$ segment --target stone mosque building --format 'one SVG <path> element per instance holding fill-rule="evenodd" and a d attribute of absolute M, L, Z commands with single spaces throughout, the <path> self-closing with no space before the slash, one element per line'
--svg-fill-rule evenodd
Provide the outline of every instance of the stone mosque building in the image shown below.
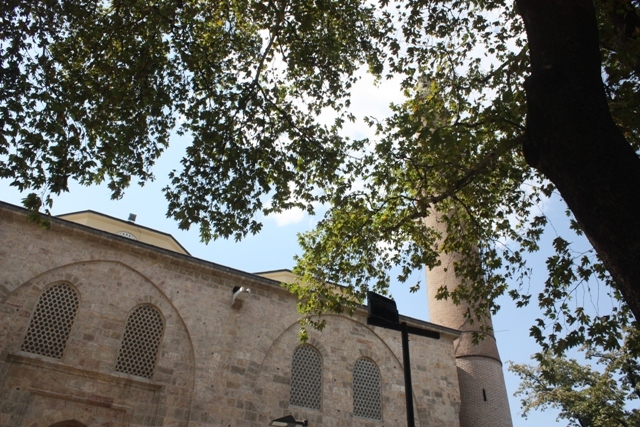
<path fill-rule="evenodd" d="M 299 342 L 295 297 L 278 285 L 293 278 L 288 270 L 251 274 L 192 257 L 171 235 L 90 211 L 52 217 L 50 231 L 27 221 L 26 210 L 0 202 L 0 427 L 171 426 L 261 427 L 287 415 L 312 427 L 388 427 L 407 426 L 401 333 L 366 324 L 366 306 L 351 317 L 329 314 L 324 331 L 311 331 L 307 343 Z M 410 325 L 434 332 L 440 339 L 411 335 L 410 347 L 413 400 L 416 427 L 508 427 L 512 426 L 500 359 L 492 336 L 477 346 L 470 345 L 470 330 L 461 314 L 465 308 L 430 300 L 431 323 L 400 316 Z M 429 274 L 429 287 L 456 286 L 444 267 Z"/>

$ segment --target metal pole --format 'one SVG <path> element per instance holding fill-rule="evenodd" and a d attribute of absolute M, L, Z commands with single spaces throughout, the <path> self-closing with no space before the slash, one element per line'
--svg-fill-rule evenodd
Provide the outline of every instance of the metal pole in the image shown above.
<path fill-rule="evenodd" d="M 401 329 L 402 339 L 403 359 L 404 369 L 405 391 L 406 401 L 407 419 L 408 427 L 415 427 L 413 403 L 410 360 L 409 347 L 409 336 L 406 322 L 400 323 Z"/>
<path fill-rule="evenodd" d="M 415 427 L 412 388 L 410 360 L 409 345 L 409 332 L 422 336 L 436 339 L 440 339 L 440 333 L 412 326 L 408 326 L 406 322 L 399 323 L 399 315 L 396 304 L 393 300 L 377 294 L 369 290 L 367 296 L 369 304 L 368 311 L 367 324 L 394 330 L 401 331 L 402 337 L 402 344 L 406 403 L 407 419 L 408 427 Z"/>

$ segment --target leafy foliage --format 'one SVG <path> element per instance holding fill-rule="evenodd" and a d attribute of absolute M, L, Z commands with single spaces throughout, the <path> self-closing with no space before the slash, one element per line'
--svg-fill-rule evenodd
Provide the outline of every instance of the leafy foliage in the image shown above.
<path fill-rule="evenodd" d="M 57 1 L 3 2 L 0 11 L 2 26 L 0 49 L 2 63 L 0 177 L 8 178 L 21 190 L 40 190 L 45 198 L 68 190 L 69 178 L 87 185 L 106 181 L 116 199 L 135 177 L 141 184 L 153 178 L 151 167 L 168 144 L 173 128 L 194 138 L 182 161 L 182 170 L 173 172 L 166 191 L 170 213 L 185 228 L 198 223 L 204 241 L 217 237 L 241 236 L 261 229 L 253 217 L 259 210 L 267 214 L 296 206 L 312 211 L 313 189 L 334 180 L 345 153 L 336 129 L 343 118 L 338 117 L 336 126 L 324 126 L 313 120 L 324 109 L 344 110 L 358 64 L 367 63 L 378 69 L 380 52 L 373 42 L 387 32 L 386 23 L 375 16 L 372 8 L 357 1 L 345 2 L 171 1 L 130 1 L 95 2 Z M 264 206 L 262 194 L 270 195 L 271 205 Z"/>
<path fill-rule="evenodd" d="M 359 155 L 347 159 L 344 179 L 327 191 L 332 207 L 315 230 L 299 238 L 304 251 L 296 268 L 308 285 L 295 288 L 305 305 L 303 311 L 311 315 L 320 315 L 324 306 L 316 303 L 322 283 L 345 282 L 355 298 L 361 298 L 370 284 L 383 293 L 389 283 L 391 267 L 400 266 L 401 272 L 397 279 L 404 282 L 412 271 L 437 264 L 439 252 L 462 254 L 455 271 L 469 283 L 452 291 L 441 288 L 438 297 L 473 302 L 476 318 L 498 309 L 495 299 L 507 291 L 520 307 L 536 299 L 543 313 L 530 332 L 543 347 L 558 352 L 587 343 L 607 349 L 618 348 L 622 328 L 629 324 L 630 316 L 603 265 L 592 250 L 574 249 L 570 240 L 583 233 L 569 211 L 566 216 L 574 233 L 555 236 L 547 265 L 549 276 L 541 288 L 531 290 L 528 254 L 539 250 L 542 235 L 555 233 L 542 207 L 555 193 L 554 187 L 525 163 L 518 149 L 525 119 L 523 81 L 527 69 L 526 46 L 518 18 L 512 8 L 493 2 L 409 2 L 397 16 L 404 37 L 397 44 L 407 49 L 397 62 L 390 60 L 390 69 L 405 76 L 406 103 L 394 107 L 394 115 L 380 123 L 371 119 L 380 139 L 354 149 Z M 609 96 L 622 102 L 613 115 L 626 130 L 627 139 L 638 148 L 638 130 L 637 99 L 638 74 L 632 70 L 637 60 L 638 35 L 624 39 L 614 25 L 612 11 L 618 7 L 637 14 L 633 5 L 601 2 L 599 8 L 605 70 L 611 70 L 606 83 Z M 591 312 L 576 300 L 584 290 L 602 287 L 609 287 L 611 310 Z M 439 236 L 420 221 L 431 214 L 446 220 L 446 236 Z M 634 45 L 605 48 L 614 39 Z"/>
<path fill-rule="evenodd" d="M 33 191 L 24 202 L 33 211 L 52 206 L 52 196 L 68 190 L 69 179 L 88 185 L 106 182 L 117 199 L 134 180 L 142 184 L 153 179 L 153 166 L 175 131 L 192 138 L 179 169 L 172 172 L 165 191 L 169 214 L 185 229 L 197 224 L 203 241 L 222 237 L 239 239 L 262 228 L 256 217 L 298 207 L 311 214 L 319 203 L 330 208 L 315 230 L 299 238 L 303 249 L 296 270 L 303 280 L 289 287 L 298 294 L 308 321 L 325 310 L 352 310 L 369 286 L 384 294 L 392 267 L 400 267 L 400 281 L 406 281 L 412 271 L 437 264 L 440 251 L 463 254 L 455 270 L 470 283 L 452 292 L 441 289 L 440 297 L 474 302 L 477 315 L 497 310 L 496 298 L 508 291 L 520 306 L 537 299 L 544 315 L 531 331 L 544 346 L 559 350 L 589 342 L 615 349 L 630 315 L 613 290 L 614 313 L 588 314 L 567 304 L 579 288 L 595 281 L 611 285 L 607 272 L 592 252 L 576 255 L 568 240 L 559 235 L 548 263 L 549 278 L 542 289 L 528 289 L 527 253 L 536 251 L 549 221 L 537 207 L 553 195 L 554 187 L 527 164 L 519 149 L 526 114 L 523 86 L 529 65 L 524 27 L 512 2 L 476 0 L 420 0 L 365 2 L 357 0 L 220 0 L 116 0 L 97 2 L 78 0 L 8 1 L 0 4 L 0 175 L 19 189 Z M 640 29 L 637 6 L 632 0 L 598 0 L 597 5 L 606 89 L 614 117 L 631 145 L 638 147 Z M 386 118 L 365 118 L 378 134 L 374 140 L 350 140 L 340 133 L 344 122 L 356 119 L 350 108 L 350 91 L 363 67 L 380 80 L 399 76 L 407 99 Z M 446 220 L 446 237 L 427 227 L 421 219 L 437 214 Z M 346 284 L 340 292 L 330 291 L 326 283 Z M 335 117 L 327 126 L 320 117 Z"/>
<path fill-rule="evenodd" d="M 638 374 L 638 362 L 636 349 L 632 348 L 637 340 L 637 330 L 630 335 L 621 350 L 602 353 L 595 352 L 592 348 L 586 352 L 588 360 L 595 360 L 602 368 L 596 369 L 563 356 L 539 355 L 537 366 L 513 364 L 508 368 L 521 378 L 522 382 L 516 394 L 522 397 L 521 401 L 524 417 L 532 410 L 543 410 L 551 406 L 559 410 L 559 418 L 568 420 L 570 426 L 590 427 L 635 426 L 640 424 L 640 412 L 636 409 L 629 409 L 640 400 L 640 384 Z"/>

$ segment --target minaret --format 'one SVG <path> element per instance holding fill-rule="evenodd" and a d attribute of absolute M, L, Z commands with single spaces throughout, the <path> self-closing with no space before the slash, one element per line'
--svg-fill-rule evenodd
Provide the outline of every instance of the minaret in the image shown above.
<path fill-rule="evenodd" d="M 462 331 L 462 335 L 455 342 L 455 353 L 461 399 L 460 418 L 460 427 L 512 427 L 512 422 L 502 367 L 492 327 L 488 333 L 483 332 L 485 338 L 477 344 L 473 344 L 473 332 L 481 332 L 481 326 L 491 327 L 491 319 L 489 315 L 484 321 L 476 321 L 471 324 L 465 315 L 469 307 L 465 302 L 455 305 L 450 299 L 438 301 L 435 297 L 439 287 L 445 286 L 450 290 L 462 285 L 463 281 L 455 275 L 454 262 L 460 259 L 460 255 L 440 253 L 441 265 L 427 271 L 427 281 L 428 303 L 431 322 Z M 435 214 L 424 220 L 427 225 L 436 229 L 444 236 L 446 232 L 446 225 L 438 220 Z"/>

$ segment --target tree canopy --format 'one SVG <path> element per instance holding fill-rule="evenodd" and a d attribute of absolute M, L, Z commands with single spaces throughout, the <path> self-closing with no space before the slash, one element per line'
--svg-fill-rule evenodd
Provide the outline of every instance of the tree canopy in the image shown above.
<path fill-rule="evenodd" d="M 640 378 L 638 374 L 638 349 L 629 347 L 637 344 L 637 330 L 631 333 L 621 349 L 602 353 L 589 347 L 585 349 L 588 360 L 596 361 L 600 366 L 600 370 L 563 356 L 557 357 L 547 353 L 538 357 L 537 365 L 512 364 L 509 368 L 521 378 L 522 382 L 516 394 L 522 397 L 521 401 L 524 417 L 532 410 L 543 410 L 549 407 L 553 407 L 559 410 L 558 418 L 569 420 L 569 426 L 588 427 L 609 427 L 613 426 L 628 427 L 640 425 L 640 412 L 634 408 L 640 398 Z"/>
<path fill-rule="evenodd" d="M 436 264 L 441 250 L 467 255 L 455 269 L 470 285 L 439 296 L 474 301 L 478 314 L 497 309 L 494 298 L 508 291 L 519 305 L 537 299 L 543 314 L 531 331 L 542 344 L 559 350 L 590 341 L 609 349 L 618 345 L 622 327 L 640 314 L 640 203 L 640 162 L 636 153 L 640 142 L 640 14 L 635 0 L 555 1 L 415 0 L 393 1 L 325 0 L 154 0 L 89 2 L 82 0 L 8 1 L 0 4 L 0 175 L 22 191 L 31 191 L 24 204 L 34 211 L 50 207 L 56 194 L 67 191 L 70 179 L 88 185 L 106 182 L 116 199 L 135 181 L 142 185 L 153 178 L 153 165 L 169 143 L 171 132 L 183 133 L 192 140 L 178 168 L 171 173 L 166 190 L 168 213 L 184 228 L 199 227 L 202 239 L 236 238 L 261 231 L 257 217 L 297 207 L 312 214 L 319 204 L 329 207 L 315 230 L 299 238 L 303 249 L 296 268 L 303 280 L 289 287 L 301 297 L 301 309 L 310 316 L 329 310 L 349 310 L 369 286 L 384 293 L 392 266 L 400 267 L 400 280 L 407 280 L 411 271 Z M 400 77 L 407 102 L 393 106 L 390 118 L 365 118 L 378 134 L 374 140 L 347 139 L 340 129 L 358 113 L 350 109 L 350 91 L 364 67 L 380 81 Z M 536 207 L 557 191 L 567 203 L 572 229 L 587 236 L 596 250 L 576 256 L 567 238 L 556 237 L 548 262 L 549 278 L 541 288 L 528 289 L 526 254 L 535 250 L 549 219 Z M 595 280 L 610 284 L 613 312 L 591 314 L 568 304 L 576 286 Z M 446 218 L 448 233 L 444 242 L 420 220 L 436 212 Z M 347 292 L 335 293 L 325 283 L 345 283 Z M 319 118 L 332 115 L 331 125 Z"/>

